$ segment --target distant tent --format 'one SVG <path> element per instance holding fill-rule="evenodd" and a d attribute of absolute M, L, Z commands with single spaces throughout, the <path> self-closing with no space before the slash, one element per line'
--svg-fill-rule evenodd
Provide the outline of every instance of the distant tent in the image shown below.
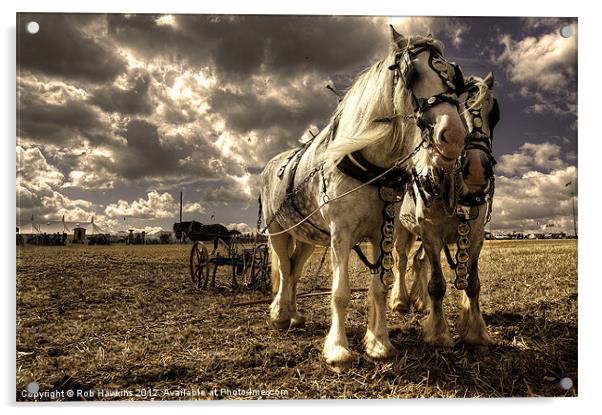
<path fill-rule="evenodd" d="M 60 234 L 64 233 L 71 234 L 76 227 L 80 227 L 86 230 L 87 235 L 101 234 L 108 233 L 94 223 L 94 218 L 89 222 L 64 221 L 64 215 L 61 220 L 44 221 L 40 223 L 36 223 L 32 214 L 31 229 L 31 234 L 54 234 L 58 233 Z M 27 228 L 21 228 L 24 230 Z"/>

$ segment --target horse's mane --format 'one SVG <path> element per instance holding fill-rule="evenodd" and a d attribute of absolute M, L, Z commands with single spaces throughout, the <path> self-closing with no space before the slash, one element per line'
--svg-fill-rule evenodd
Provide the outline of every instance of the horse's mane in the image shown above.
<path fill-rule="evenodd" d="M 412 114 L 413 110 L 409 92 L 401 82 L 397 83 L 396 89 L 393 94 L 392 71 L 388 69 L 389 65 L 393 64 L 395 55 L 398 49 L 392 49 L 387 57 L 378 61 L 361 73 L 346 93 L 334 112 L 333 119 L 340 115 L 340 119 L 336 137 L 329 145 L 323 157 L 327 161 L 337 163 L 346 155 L 371 145 L 381 143 L 386 146 L 382 150 L 394 154 L 400 154 L 403 149 L 408 149 L 419 137 L 419 132 L 414 122 L 400 117 L 395 122 L 385 123 L 375 123 L 374 119 L 390 116 L 394 114 Z M 434 40 L 429 36 L 414 36 L 407 39 L 407 44 L 404 49 L 427 44 L 433 46 L 442 52 L 442 46 L 440 42 Z"/>
<path fill-rule="evenodd" d="M 461 115 L 463 116 L 465 112 L 483 103 L 492 92 L 488 86 L 482 78 L 472 75 L 466 78 L 466 84 L 471 86 L 475 86 L 478 90 L 477 95 L 472 104 L 468 108 L 464 109 Z M 476 94 L 469 94 L 469 97 L 471 97 Z"/>

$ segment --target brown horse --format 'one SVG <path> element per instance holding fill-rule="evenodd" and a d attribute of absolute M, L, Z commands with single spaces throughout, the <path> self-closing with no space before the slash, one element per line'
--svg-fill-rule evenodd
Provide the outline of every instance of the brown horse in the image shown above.
<path fill-rule="evenodd" d="M 233 239 L 242 233 L 236 230 L 228 230 L 224 225 L 218 224 L 205 224 L 195 221 L 183 221 L 185 222 L 174 223 L 173 229 L 177 239 L 182 239 L 183 241 L 187 238 L 193 241 L 203 241 L 201 242 L 213 241 L 214 245 L 214 251 L 217 249 L 220 238 L 229 248 Z"/>

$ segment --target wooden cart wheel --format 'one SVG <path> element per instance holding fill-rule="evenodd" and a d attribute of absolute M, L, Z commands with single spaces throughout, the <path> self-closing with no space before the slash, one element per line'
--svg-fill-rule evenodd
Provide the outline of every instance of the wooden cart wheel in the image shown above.
<path fill-rule="evenodd" d="M 235 236 L 231 241 L 229 249 L 229 257 L 231 260 L 235 269 L 236 276 L 244 276 L 244 272 L 247 267 L 246 260 L 244 253 L 244 247 L 239 238 Z"/>
<path fill-rule="evenodd" d="M 256 289 L 259 289 L 265 292 L 269 290 L 269 283 L 268 285 L 270 271 L 269 262 L 269 250 L 267 244 L 260 244 L 255 249 L 253 253 L 251 272 L 251 280 Z"/>
<path fill-rule="evenodd" d="M 193 283 L 199 288 L 206 289 L 209 276 L 209 257 L 208 252 L 204 244 L 200 242 L 195 242 L 191 249 L 190 260 L 190 272 Z"/>

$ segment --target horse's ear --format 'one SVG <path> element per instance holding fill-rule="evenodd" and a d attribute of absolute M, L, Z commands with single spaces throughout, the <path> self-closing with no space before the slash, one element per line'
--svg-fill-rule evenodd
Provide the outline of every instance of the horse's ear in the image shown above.
<path fill-rule="evenodd" d="M 390 44 L 391 48 L 396 50 L 401 49 L 402 49 L 406 46 L 407 42 L 406 38 L 402 35 L 396 31 L 392 25 L 389 25 L 390 27 L 391 36 L 391 40 Z"/>
<path fill-rule="evenodd" d="M 483 81 L 487 86 L 489 89 L 493 89 L 494 83 L 494 76 L 492 72 L 490 71 L 484 79 Z"/>

